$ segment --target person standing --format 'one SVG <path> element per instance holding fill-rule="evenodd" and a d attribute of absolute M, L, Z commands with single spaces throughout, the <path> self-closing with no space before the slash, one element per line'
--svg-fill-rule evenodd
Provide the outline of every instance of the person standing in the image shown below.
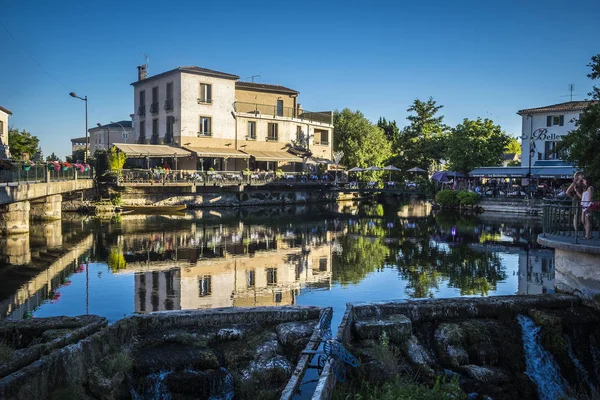
<path fill-rule="evenodd" d="M 579 171 L 574 174 L 573 181 L 569 187 L 566 192 L 567 196 L 571 197 L 572 201 L 571 206 L 574 213 L 573 225 L 576 232 L 578 229 L 578 225 L 580 216 L 580 206 L 582 195 L 584 191 L 584 186 L 583 182 L 584 176 L 583 172 Z"/>
<path fill-rule="evenodd" d="M 587 177 L 583 181 L 585 186 L 585 190 L 582 194 L 581 201 L 581 205 L 582 211 L 581 220 L 584 225 L 585 235 L 584 239 L 591 239 L 591 220 L 592 216 L 588 209 L 588 208 L 592 202 L 594 190 L 591 179 Z"/>

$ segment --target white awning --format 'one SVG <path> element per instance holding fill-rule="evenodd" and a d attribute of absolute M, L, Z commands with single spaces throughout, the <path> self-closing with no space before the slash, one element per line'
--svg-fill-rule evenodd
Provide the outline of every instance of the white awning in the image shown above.
<path fill-rule="evenodd" d="M 190 152 L 182 148 L 165 145 L 155 145 L 133 144 L 115 143 L 114 146 L 120 151 L 126 154 L 130 158 L 160 157 L 171 157 L 180 158 L 193 156 Z"/>
<path fill-rule="evenodd" d="M 186 146 L 185 149 L 190 151 L 194 153 L 199 157 L 204 157 L 227 158 L 239 158 L 246 159 L 250 158 L 250 155 L 234 149 L 224 148 L 197 147 Z"/>
<path fill-rule="evenodd" d="M 292 154 L 285 151 L 267 151 L 249 150 L 244 152 L 253 157 L 257 161 L 268 161 L 291 162 L 302 162 L 302 158 L 296 156 Z"/>

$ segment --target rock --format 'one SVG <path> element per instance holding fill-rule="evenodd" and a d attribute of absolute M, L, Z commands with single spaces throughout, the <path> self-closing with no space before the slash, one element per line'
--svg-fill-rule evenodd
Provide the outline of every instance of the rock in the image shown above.
<path fill-rule="evenodd" d="M 263 362 L 259 361 L 251 361 L 247 369 L 243 370 L 242 375 L 244 379 L 255 379 L 259 382 L 286 382 L 292 374 L 293 370 L 293 367 L 289 361 L 284 357 L 280 355 L 274 357 Z"/>
<path fill-rule="evenodd" d="M 230 328 L 223 328 L 218 330 L 216 337 L 218 340 L 225 341 L 239 340 L 243 339 L 245 335 L 245 331 L 243 329 L 235 327 Z"/>
<path fill-rule="evenodd" d="M 501 369 L 496 367 L 481 366 L 475 365 L 463 365 L 462 370 L 471 378 L 486 384 L 490 384 L 495 385 L 506 383 L 510 381 L 511 379 L 507 373 Z"/>
<path fill-rule="evenodd" d="M 217 369 L 220 365 L 218 358 L 212 350 L 185 346 L 173 343 L 169 343 L 164 345 L 143 349 L 135 358 L 134 368 L 137 374 L 146 374 L 163 370 L 179 370 L 189 368 L 201 370 L 212 369 Z"/>
<path fill-rule="evenodd" d="M 397 344 L 401 344 L 408 336 L 412 334 L 412 325 L 410 320 L 404 315 L 392 315 L 381 318 L 374 318 L 357 321 L 353 326 L 359 339 L 373 339 L 378 340 L 382 335 L 384 331 L 391 341 Z"/>
<path fill-rule="evenodd" d="M 169 392 L 178 394 L 187 395 L 196 398 L 224 398 L 225 394 L 233 391 L 233 378 L 226 369 L 222 368 L 216 370 L 202 371 L 189 371 L 189 370 L 170 373 L 164 380 Z"/>
<path fill-rule="evenodd" d="M 51 329 L 44 331 L 41 336 L 42 342 L 46 343 L 68 334 L 72 330 L 68 329 Z"/>
<path fill-rule="evenodd" d="M 255 351 L 256 355 L 254 358 L 258 361 L 262 361 L 263 362 L 272 358 L 283 352 L 281 346 L 279 342 L 276 338 L 272 338 L 258 345 Z"/>
<path fill-rule="evenodd" d="M 438 355 L 443 362 L 453 367 L 457 367 L 469 363 L 469 355 L 463 347 L 466 336 L 457 324 L 449 323 L 441 323 L 434 334 L 434 339 L 436 348 Z"/>
<path fill-rule="evenodd" d="M 280 324 L 276 327 L 276 331 L 278 338 L 281 343 L 290 353 L 297 354 L 305 348 L 310 338 L 314 331 L 316 325 L 316 321 L 300 322 L 294 321 Z"/>
<path fill-rule="evenodd" d="M 102 400 L 111 400 L 117 397 L 115 394 L 119 391 L 120 386 L 123 382 L 125 377 L 121 371 L 108 380 L 97 368 L 90 373 L 89 388 L 90 393 L 96 398 Z"/>
<path fill-rule="evenodd" d="M 426 375 L 431 376 L 435 374 L 432 368 L 434 364 L 433 358 L 427 349 L 422 346 L 414 335 L 411 335 L 404 343 L 402 347 L 403 352 L 412 364 L 420 368 Z"/>

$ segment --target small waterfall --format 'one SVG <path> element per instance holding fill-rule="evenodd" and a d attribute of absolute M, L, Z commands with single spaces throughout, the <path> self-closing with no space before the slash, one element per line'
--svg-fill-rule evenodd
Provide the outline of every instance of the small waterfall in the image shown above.
<path fill-rule="evenodd" d="M 597 393 L 597 390 L 593 383 L 590 381 L 588 373 L 574 353 L 570 339 L 567 336 L 565 339 L 569 356 L 576 368 L 578 373 L 579 379 L 583 382 L 588 385 L 591 393 Z"/>
<path fill-rule="evenodd" d="M 537 326 L 530 318 L 522 315 L 518 315 L 517 320 L 522 328 L 522 337 L 525 357 L 526 359 L 526 373 L 531 380 L 535 383 L 538 389 L 540 400 L 553 400 L 563 398 L 567 398 L 566 393 L 567 384 L 561 375 L 559 367 L 551 354 L 543 348 L 539 343 L 539 332 L 541 328 Z"/>
<path fill-rule="evenodd" d="M 171 400 L 172 397 L 168 390 L 164 381 L 167 376 L 172 372 L 170 371 L 161 371 L 161 372 L 148 375 L 146 378 L 146 382 L 140 394 L 134 391 L 136 390 L 131 389 L 132 400 L 152 400 L 156 399 L 167 400 Z"/>

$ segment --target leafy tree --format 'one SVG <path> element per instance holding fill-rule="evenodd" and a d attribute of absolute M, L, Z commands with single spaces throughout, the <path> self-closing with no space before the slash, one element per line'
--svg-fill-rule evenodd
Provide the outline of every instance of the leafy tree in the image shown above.
<path fill-rule="evenodd" d="M 384 131 L 367 120 L 360 111 L 353 112 L 346 108 L 345 110 L 334 112 L 335 138 L 336 149 L 345 152 L 341 163 L 349 167 L 366 167 L 374 165 L 381 166 L 391 155 L 391 146 L 385 135 Z"/>
<path fill-rule="evenodd" d="M 110 171 L 116 172 L 120 175 L 126 160 L 127 159 L 126 154 L 117 150 L 116 147 L 112 147 L 108 153 L 108 166 Z"/>
<path fill-rule="evenodd" d="M 41 155 L 41 150 L 39 147 L 39 139 L 35 136 L 23 129 L 20 133 L 17 128 L 9 127 L 8 138 L 8 142 L 12 158 L 16 160 L 21 160 L 23 153 L 29 154 L 30 159 L 35 160 L 37 154 L 39 159 Z"/>
<path fill-rule="evenodd" d="M 393 148 L 395 148 L 400 138 L 400 130 L 397 125 L 395 121 L 387 121 L 385 117 L 381 117 L 378 121 L 377 126 L 383 130 L 388 140 L 392 145 Z"/>
<path fill-rule="evenodd" d="M 506 145 L 505 150 L 506 153 L 510 153 L 521 154 L 521 145 L 519 141 L 515 138 L 510 136 L 508 144 Z"/>
<path fill-rule="evenodd" d="M 594 86 L 592 92 L 588 94 L 596 101 L 590 103 L 576 122 L 576 128 L 563 137 L 561 141 L 558 145 L 559 152 L 563 154 L 563 160 L 574 163 L 585 171 L 586 175 L 591 177 L 595 181 L 600 180 L 600 157 L 598 157 L 598 150 L 600 147 L 600 87 Z M 600 79 L 600 53 L 592 57 L 592 62 L 588 65 L 592 70 L 587 76 L 593 80 Z"/>
<path fill-rule="evenodd" d="M 50 156 L 46 157 L 46 161 L 61 161 L 60 157 L 59 157 L 53 152 Z"/>
<path fill-rule="evenodd" d="M 343 251 L 341 255 L 334 255 L 332 263 L 332 277 L 334 281 L 346 285 L 359 283 L 366 275 L 379 269 L 383 268 L 386 258 L 390 253 L 389 249 L 385 244 L 382 239 L 371 240 L 361 236 L 355 239 L 346 236 L 342 240 L 342 245 Z"/>
<path fill-rule="evenodd" d="M 69 162 L 74 163 L 80 161 L 78 162 L 83 162 L 85 158 L 84 156 L 85 154 L 85 150 L 74 150 L 71 156 L 67 156 L 66 159 Z M 88 162 L 90 162 L 90 159 L 88 159 Z"/>
<path fill-rule="evenodd" d="M 445 140 L 448 132 L 448 128 L 443 122 L 443 115 L 437 115 L 442 107 L 431 96 L 427 101 L 422 101 L 417 98 L 407 110 L 411 114 L 407 118 L 411 123 L 401 131 L 397 143 L 395 165 L 399 165 L 404 171 L 413 167 L 419 167 L 431 172 L 437 169 L 441 160 L 445 158 L 446 145 Z"/>
<path fill-rule="evenodd" d="M 467 173 L 477 167 L 482 166 L 488 166 L 501 165 L 502 161 L 502 156 L 509 141 L 509 136 L 503 132 L 499 125 L 494 125 L 493 120 L 479 118 L 475 120 L 464 119 L 463 123 L 458 125 L 453 129 L 448 137 L 447 144 L 448 148 L 447 152 L 450 166 L 451 169 L 465 173 Z"/>

